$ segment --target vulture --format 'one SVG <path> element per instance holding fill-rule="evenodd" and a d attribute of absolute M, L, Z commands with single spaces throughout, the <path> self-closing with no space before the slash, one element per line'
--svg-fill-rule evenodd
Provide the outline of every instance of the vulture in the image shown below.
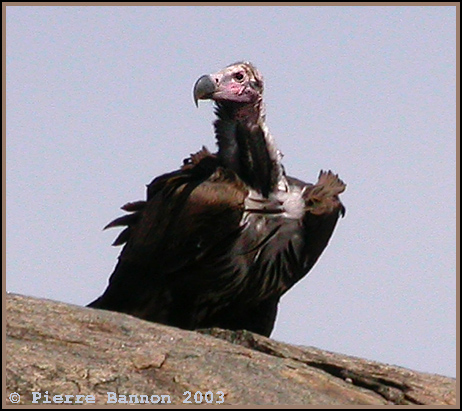
<path fill-rule="evenodd" d="M 262 75 L 250 62 L 237 62 L 213 74 L 201 76 L 194 85 L 193 94 L 196 106 L 199 100 L 213 100 L 216 117 L 214 128 L 218 150 L 213 154 L 204 147 L 184 161 L 178 169 L 155 178 L 147 187 L 146 200 L 127 203 L 122 208 L 126 214 L 110 223 L 107 227 L 125 227 L 112 245 L 124 245 L 105 292 L 88 306 L 95 308 L 122 312 L 150 321 L 190 330 L 215 327 L 232 330 L 244 329 L 269 337 L 273 329 L 281 296 L 310 271 L 327 245 L 340 216 L 344 215 L 345 209 L 338 197 L 347 187 L 333 172 L 320 171 L 318 182 L 311 184 L 287 175 L 281 162 L 282 156 L 265 123 Z"/>

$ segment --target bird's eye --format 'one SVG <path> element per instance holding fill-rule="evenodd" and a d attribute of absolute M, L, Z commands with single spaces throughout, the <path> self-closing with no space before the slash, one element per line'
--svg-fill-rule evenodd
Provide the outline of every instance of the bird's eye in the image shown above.
<path fill-rule="evenodd" d="M 239 72 L 234 75 L 236 76 L 234 76 L 237 81 L 242 81 L 244 78 L 244 74 L 241 72 Z"/>

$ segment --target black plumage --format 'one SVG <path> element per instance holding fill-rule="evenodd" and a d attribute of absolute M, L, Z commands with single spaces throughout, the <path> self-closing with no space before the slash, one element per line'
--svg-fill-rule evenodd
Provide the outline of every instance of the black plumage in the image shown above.
<path fill-rule="evenodd" d="M 156 178 L 148 186 L 146 200 L 126 204 L 123 208 L 128 214 L 113 221 L 106 227 L 125 226 L 113 245 L 124 245 L 106 291 L 88 306 L 128 313 L 149 320 L 188 329 L 215 327 L 230 329 L 244 329 L 269 336 L 273 328 L 280 297 L 311 269 L 327 245 L 340 215 L 344 215 L 344 208 L 337 196 L 346 189 L 344 183 L 331 172 L 321 172 L 317 184 L 308 184 L 286 175 L 281 164 L 282 157 L 266 127 L 262 97 L 264 80 L 251 63 L 241 62 L 229 66 L 215 74 L 200 77 L 194 88 L 194 100 L 211 99 L 215 101 L 217 119 L 214 124 L 218 150 L 214 155 L 205 148 L 185 161 L 180 169 Z"/>

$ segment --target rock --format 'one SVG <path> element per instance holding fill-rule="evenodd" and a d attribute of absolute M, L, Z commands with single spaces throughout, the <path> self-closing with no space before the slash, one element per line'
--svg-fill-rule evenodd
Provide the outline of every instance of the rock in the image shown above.
<path fill-rule="evenodd" d="M 451 378 L 412 371 L 407 369 L 325 351 L 316 348 L 292 346 L 244 331 L 235 332 L 217 329 L 200 330 L 193 332 L 148 322 L 123 314 L 87 308 L 41 299 L 9 294 L 6 299 L 6 379 L 7 405 L 20 399 L 18 404 L 45 403 L 105 404 L 111 402 L 191 404 L 258 405 L 358 405 L 387 404 L 421 404 L 444 405 L 456 403 L 456 381 Z"/>

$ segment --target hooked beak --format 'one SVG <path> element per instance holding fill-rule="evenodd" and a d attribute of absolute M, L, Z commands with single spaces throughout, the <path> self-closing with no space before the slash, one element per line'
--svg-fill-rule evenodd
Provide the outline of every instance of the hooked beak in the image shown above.
<path fill-rule="evenodd" d="M 209 75 L 202 75 L 196 82 L 193 89 L 193 96 L 196 107 L 198 106 L 198 100 L 211 99 L 213 95 L 217 88 L 217 84 L 213 77 Z"/>

